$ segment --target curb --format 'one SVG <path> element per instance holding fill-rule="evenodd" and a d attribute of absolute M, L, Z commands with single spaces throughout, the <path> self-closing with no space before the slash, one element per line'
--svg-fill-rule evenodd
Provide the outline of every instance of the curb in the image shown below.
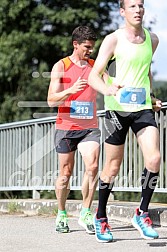
<path fill-rule="evenodd" d="M 34 215 L 55 215 L 57 211 L 57 201 L 55 200 L 41 199 L 37 200 L 27 199 L 11 199 L 7 200 L 0 200 L 0 213 L 2 214 L 7 213 L 12 214 L 21 213 L 29 216 Z M 137 202 L 129 202 L 109 201 L 107 207 L 107 214 L 109 219 L 119 220 L 124 222 L 131 223 L 131 218 L 133 217 L 135 210 L 140 204 Z M 149 210 L 149 214 L 152 221 L 154 225 L 167 227 L 167 204 L 162 204 L 150 203 Z M 79 217 L 79 215 L 82 205 L 82 200 L 67 200 L 66 205 L 66 209 L 69 215 L 75 216 Z M 95 212 L 99 201 L 93 201 L 92 206 L 92 212 Z"/>

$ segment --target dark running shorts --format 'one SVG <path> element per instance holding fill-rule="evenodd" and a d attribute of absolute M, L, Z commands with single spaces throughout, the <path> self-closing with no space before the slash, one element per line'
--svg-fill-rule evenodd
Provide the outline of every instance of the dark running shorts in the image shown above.
<path fill-rule="evenodd" d="M 135 134 L 143 128 L 147 127 L 148 126 L 153 126 L 157 128 L 157 125 L 155 119 L 155 113 L 151 110 L 147 109 L 149 110 L 144 110 L 137 112 L 128 112 L 110 111 L 106 111 L 104 122 L 105 130 L 105 142 L 109 144 L 118 145 L 124 144 L 126 139 L 126 136 L 130 127 Z"/>
<path fill-rule="evenodd" d="M 76 150 L 79 143 L 84 142 L 90 141 L 94 141 L 100 144 L 100 139 L 101 133 L 99 129 L 97 128 L 93 129 L 75 130 L 61 130 L 57 129 L 55 133 L 54 143 L 55 143 L 56 152 L 61 153 L 68 153 Z"/>

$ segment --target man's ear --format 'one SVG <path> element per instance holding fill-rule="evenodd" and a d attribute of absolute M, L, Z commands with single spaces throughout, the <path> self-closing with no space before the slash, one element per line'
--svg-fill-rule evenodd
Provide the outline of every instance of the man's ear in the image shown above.
<path fill-rule="evenodd" d="M 120 14 L 123 18 L 125 16 L 124 11 L 126 11 L 122 8 L 120 8 Z"/>
<path fill-rule="evenodd" d="M 77 41 L 73 41 L 73 47 L 76 48 L 77 48 L 78 42 Z"/>

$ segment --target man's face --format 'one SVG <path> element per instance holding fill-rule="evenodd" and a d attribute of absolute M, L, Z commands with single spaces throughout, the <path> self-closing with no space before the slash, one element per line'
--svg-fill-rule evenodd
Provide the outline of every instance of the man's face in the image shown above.
<path fill-rule="evenodd" d="M 79 58 L 80 59 L 87 60 L 91 57 L 90 56 L 93 51 L 94 45 L 95 45 L 95 41 L 91 40 L 87 40 L 85 41 L 80 44 L 77 43 L 76 50 L 78 51 L 76 51 Z"/>
<path fill-rule="evenodd" d="M 133 25 L 137 25 L 142 23 L 144 12 L 144 1 L 142 0 L 125 0 L 124 3 L 125 4 L 124 8 L 121 8 L 120 11 L 121 15 L 126 18 L 126 21 Z"/>

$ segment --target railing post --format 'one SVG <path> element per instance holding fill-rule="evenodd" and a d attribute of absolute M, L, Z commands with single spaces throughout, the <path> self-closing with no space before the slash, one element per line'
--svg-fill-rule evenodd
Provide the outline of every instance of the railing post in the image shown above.
<path fill-rule="evenodd" d="M 42 185 L 42 181 L 43 177 L 42 178 L 43 170 L 42 172 L 43 166 L 42 158 L 43 156 L 43 143 L 42 145 L 43 137 L 43 130 L 42 126 L 41 126 L 37 123 L 35 123 L 34 141 L 34 146 L 32 156 L 33 154 L 33 158 L 32 175 L 32 185 L 34 189 L 33 190 L 33 196 L 32 194 L 33 199 L 39 199 L 40 197 L 40 191 L 37 189 Z"/>

